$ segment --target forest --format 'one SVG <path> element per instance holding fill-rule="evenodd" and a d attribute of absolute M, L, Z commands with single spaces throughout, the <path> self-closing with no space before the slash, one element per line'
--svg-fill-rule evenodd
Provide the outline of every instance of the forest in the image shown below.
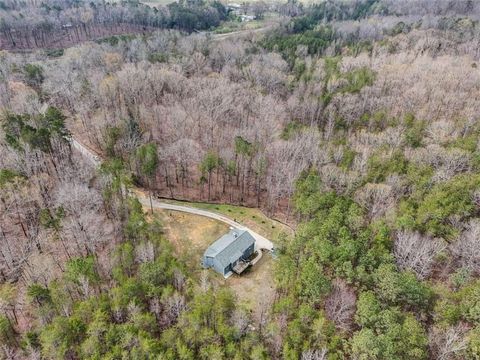
<path fill-rule="evenodd" d="M 150 7 L 138 1 L 107 2 L 103 1 L 51 0 L 39 3 L 31 1 L 1 0 L 0 5 L 0 49 L 7 49 L 16 50 L 40 48 L 45 49 L 59 49 L 89 40 L 101 39 L 114 35 L 137 34 L 145 34 L 156 29 L 178 29 L 190 33 L 194 31 L 205 30 L 217 27 L 222 21 L 227 19 L 227 9 L 219 1 L 207 2 L 201 0 L 174 2 L 166 6 Z"/>
<path fill-rule="evenodd" d="M 159 11 L 135 2 L 116 4 L 75 1 L 20 2 L 4 0 L 0 5 L 2 40 L 14 29 L 61 28 L 70 18 L 90 20 L 71 24 L 85 32 L 77 38 L 57 43 L 25 37 L 18 52 L 1 42 L 0 67 L 0 359 L 254 359 L 323 360 L 480 359 L 480 87 L 480 3 L 467 0 L 328 0 L 309 5 L 292 0 L 268 8 L 280 18 L 276 25 L 261 32 L 218 38 L 194 30 L 215 28 L 228 18 L 226 7 L 217 2 L 178 2 Z M 219 287 L 212 272 L 192 273 L 183 259 L 178 257 L 159 217 L 141 205 L 132 188 L 145 188 L 153 197 L 253 207 L 296 228 L 294 235 L 280 236 L 273 265 L 274 296 L 259 299 L 255 312 L 237 299 L 227 282 Z M 101 154 L 102 165 L 96 169 L 72 144 L 73 138 Z M 33 10 L 19 17 L 24 5 Z"/>

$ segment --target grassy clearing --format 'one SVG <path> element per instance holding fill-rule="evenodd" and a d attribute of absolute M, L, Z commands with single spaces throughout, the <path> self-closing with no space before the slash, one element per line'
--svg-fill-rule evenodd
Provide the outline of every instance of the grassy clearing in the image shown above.
<path fill-rule="evenodd" d="M 221 214 L 226 216 L 246 226 L 275 243 L 281 234 L 291 235 L 293 234 L 293 230 L 287 226 L 275 220 L 269 218 L 259 209 L 232 205 L 203 203 L 195 202 L 188 202 L 169 200 L 163 200 L 166 202 L 202 209 Z"/>
<path fill-rule="evenodd" d="M 216 28 L 213 32 L 217 34 L 224 34 L 238 31 L 247 30 L 253 30 L 265 27 L 270 25 L 274 22 L 278 21 L 279 17 L 278 14 L 272 13 L 267 13 L 262 20 L 243 21 L 245 22 L 235 20 L 231 20 L 223 22 L 220 26 Z"/>
<path fill-rule="evenodd" d="M 267 23 L 263 20 L 253 20 L 248 22 L 232 21 L 227 21 L 223 23 L 217 28 L 214 31 L 214 33 L 219 34 L 223 34 L 237 31 L 246 30 L 253 30 L 258 29 L 264 27 Z"/>
<path fill-rule="evenodd" d="M 256 2 L 259 0 L 244 0 L 240 1 L 232 0 L 222 0 L 221 2 L 225 5 L 229 4 L 230 3 L 236 3 L 241 4 L 246 3 L 246 4 L 254 2 Z M 268 5 L 272 5 L 283 4 L 287 2 L 284 0 L 267 0 L 264 2 Z M 299 2 L 303 4 L 310 4 L 317 3 L 325 1 L 326 0 L 300 0 Z"/>
<path fill-rule="evenodd" d="M 274 285 L 273 272 L 274 260 L 269 253 L 264 253 L 262 259 L 254 266 L 248 269 L 240 276 L 234 275 L 225 282 L 235 293 L 240 303 L 253 311 L 256 319 L 259 321 L 262 304 L 270 302 L 273 297 L 275 289 Z"/>
<path fill-rule="evenodd" d="M 203 253 L 209 245 L 229 230 L 228 225 L 213 219 L 196 215 L 167 210 L 155 210 L 155 215 L 159 217 L 164 229 L 165 235 L 173 244 L 178 257 L 182 259 L 190 266 L 193 276 L 199 278 L 203 270 L 200 264 Z M 241 277 L 235 274 L 226 280 L 222 276 L 211 270 L 207 270 L 211 282 L 216 286 L 228 286 L 234 291 L 240 303 L 251 309 L 257 319 L 258 318 L 261 305 L 260 299 L 270 299 L 274 294 L 273 269 L 274 261 L 269 253 L 264 253 L 262 259 L 254 266 L 245 271 Z M 223 210 L 230 215 L 233 211 L 240 216 L 259 216 L 254 209 L 232 207 L 231 212 L 224 208 Z M 196 205 L 204 205 L 204 209 L 212 210 L 205 203 Z M 249 209 L 248 215 L 243 209 Z"/>
<path fill-rule="evenodd" d="M 161 6 L 165 6 L 171 3 L 176 2 L 175 0 L 149 0 L 147 1 L 141 1 L 142 3 L 151 7 Z"/>
<path fill-rule="evenodd" d="M 166 237 L 171 241 L 174 246 L 178 256 L 185 259 L 186 263 L 196 272 L 200 272 L 201 268 L 200 264 L 203 253 L 208 246 L 229 230 L 229 226 L 221 222 L 208 218 L 196 215 L 174 211 L 164 210 L 156 210 L 155 212 L 159 217 L 164 229 Z"/>

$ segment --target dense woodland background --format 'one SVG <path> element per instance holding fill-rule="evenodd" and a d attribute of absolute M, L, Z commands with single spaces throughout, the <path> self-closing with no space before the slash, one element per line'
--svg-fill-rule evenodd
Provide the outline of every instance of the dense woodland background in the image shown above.
<path fill-rule="evenodd" d="M 42 2 L 31 1 L 1 0 L 0 5 L 0 48 L 17 50 L 21 49 L 44 48 L 58 49 L 88 40 L 100 39 L 111 35 L 145 33 L 160 28 L 164 29 L 174 28 L 189 32 L 209 29 L 218 26 L 222 20 L 226 20 L 228 10 L 220 2 L 186 1 L 175 2 L 166 6 L 150 7 L 137 1 L 125 1 L 119 2 L 62 0 Z"/>
<path fill-rule="evenodd" d="M 164 11 L 145 10 L 144 18 L 136 13 L 145 7 L 133 4 L 26 3 L 34 10 L 19 18 L 23 3 L 1 2 L 3 38 L 10 31 L 52 21 L 61 27 L 72 11 L 93 14 L 84 31 L 108 23 L 124 32 L 141 25 L 141 34 L 113 36 L 63 49 L 40 49 L 30 52 L 0 52 L 0 105 L 2 109 L 0 180 L 0 359 L 115 359 L 119 358 L 200 359 L 478 359 L 480 355 L 480 265 L 479 26 L 480 6 L 476 1 L 406 0 L 331 0 L 309 7 L 292 1 L 274 8 L 284 19 L 266 34 L 219 40 L 204 34 L 186 34 L 173 29 L 194 29 L 165 23 L 176 6 L 216 13 L 220 5 L 203 3 L 180 3 Z M 124 189 L 136 184 L 151 190 L 157 196 L 255 206 L 298 227 L 294 237 L 284 237 L 277 246 L 275 297 L 260 301 L 260 319 L 253 316 L 226 287 L 214 287 L 207 274 L 197 279 L 174 254 L 157 218 L 144 213 L 139 202 Z M 68 145 L 72 136 L 100 152 L 105 160 L 100 170 L 93 169 Z M 153 27 L 170 28 L 154 32 Z"/>

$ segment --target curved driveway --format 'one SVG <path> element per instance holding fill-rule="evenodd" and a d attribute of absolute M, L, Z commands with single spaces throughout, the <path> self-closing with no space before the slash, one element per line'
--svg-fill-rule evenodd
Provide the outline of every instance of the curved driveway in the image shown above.
<path fill-rule="evenodd" d="M 225 223 L 229 225 L 234 228 L 241 230 L 246 230 L 255 238 L 256 242 L 256 248 L 263 249 L 272 250 L 274 246 L 272 242 L 249 228 L 223 215 L 213 212 L 201 209 L 180 205 L 162 202 L 152 198 L 152 204 L 154 208 L 175 211 L 184 212 L 192 214 L 206 217 L 214 219 Z M 138 192 L 135 192 L 141 204 L 146 207 L 150 207 L 150 201 L 149 197 Z"/>
<path fill-rule="evenodd" d="M 260 249 L 273 250 L 274 246 L 272 242 L 249 228 L 223 215 L 213 212 L 201 209 L 186 206 L 167 203 L 152 198 L 152 206 L 157 209 L 161 209 L 184 212 L 207 217 L 223 222 L 234 228 L 241 230 L 246 230 L 256 239 L 255 249 Z M 96 167 L 100 166 L 101 162 L 101 158 L 93 150 L 72 138 L 71 141 L 71 145 L 76 149 L 91 163 Z M 150 207 L 150 197 L 139 191 L 134 191 L 134 192 L 141 204 L 147 207 Z"/>

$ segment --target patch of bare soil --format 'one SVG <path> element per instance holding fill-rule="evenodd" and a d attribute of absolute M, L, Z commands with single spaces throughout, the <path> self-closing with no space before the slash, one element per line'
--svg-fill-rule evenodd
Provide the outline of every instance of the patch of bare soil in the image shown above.
<path fill-rule="evenodd" d="M 273 276 L 273 272 L 274 260 L 269 253 L 264 253 L 263 256 L 258 263 L 248 269 L 240 275 L 233 275 L 226 281 L 227 285 L 234 291 L 240 303 L 245 305 L 253 311 L 255 319 L 259 320 L 262 314 L 261 313 L 273 299 L 275 291 Z"/>

